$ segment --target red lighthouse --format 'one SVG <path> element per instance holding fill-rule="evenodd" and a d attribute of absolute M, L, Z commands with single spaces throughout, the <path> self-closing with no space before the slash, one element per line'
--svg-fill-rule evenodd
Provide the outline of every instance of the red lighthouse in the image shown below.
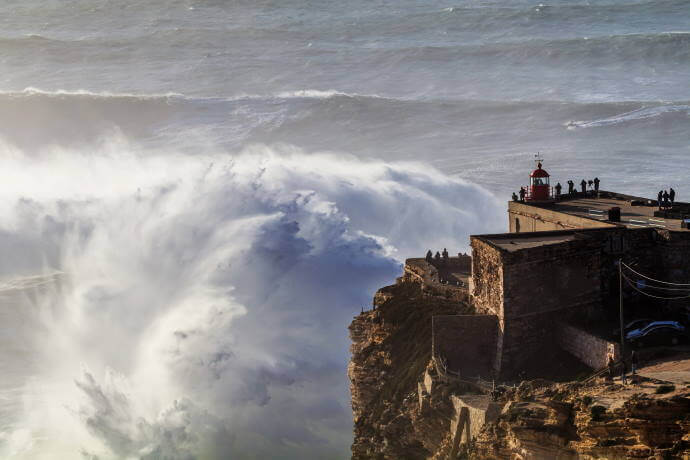
<path fill-rule="evenodd" d="M 552 196 L 550 184 L 550 177 L 546 170 L 542 169 L 541 159 L 537 158 L 537 168 L 530 175 L 530 180 L 528 193 L 526 197 L 527 201 L 548 201 L 552 199 Z"/>

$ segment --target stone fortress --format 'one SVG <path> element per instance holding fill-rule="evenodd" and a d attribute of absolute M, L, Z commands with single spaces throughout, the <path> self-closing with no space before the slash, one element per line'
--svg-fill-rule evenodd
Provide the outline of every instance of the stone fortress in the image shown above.
<path fill-rule="evenodd" d="M 620 347 L 620 298 L 625 323 L 638 318 L 674 319 L 688 313 L 690 269 L 690 204 L 651 200 L 597 189 L 600 181 L 592 181 L 595 189 L 576 192 L 571 183 L 567 194 L 553 193 L 548 172 L 539 165 L 530 175 L 530 184 L 507 204 L 510 233 L 470 236 L 471 254 L 440 255 L 408 259 L 396 283 L 377 290 L 372 308 L 355 317 L 350 327 L 352 358 L 348 366 L 354 423 L 353 459 L 424 458 L 491 458 L 502 460 L 601 458 L 681 458 L 676 455 L 690 454 L 690 386 L 690 347 L 655 347 L 639 350 L 641 366 L 634 386 L 606 382 L 599 370 L 606 367 L 609 356 L 630 359 L 630 346 Z M 660 299 L 648 297 L 654 283 L 645 284 L 644 276 L 685 285 Z"/>
<path fill-rule="evenodd" d="M 540 164 L 530 176 L 531 182 L 523 200 L 508 202 L 509 233 L 470 236 L 472 255 L 442 260 L 408 259 L 404 277 L 418 282 L 430 289 L 447 289 L 459 298 L 466 297 L 478 314 L 435 316 L 432 320 L 432 359 L 442 363 L 445 370 L 462 378 L 480 378 L 486 381 L 507 382 L 518 380 L 526 369 L 546 367 L 545 359 L 555 349 L 566 352 L 594 370 L 604 367 L 610 353 L 620 358 L 620 345 L 612 332 L 619 324 L 619 288 L 618 261 L 635 266 L 641 273 L 672 282 L 687 283 L 690 278 L 690 232 L 687 228 L 690 204 L 676 203 L 661 210 L 658 201 L 606 191 L 594 190 L 555 195 L 549 183 L 549 176 Z M 659 311 L 673 301 L 650 305 L 653 300 L 642 296 L 633 289 L 623 289 L 626 321 L 630 320 L 635 307 L 651 306 Z"/>

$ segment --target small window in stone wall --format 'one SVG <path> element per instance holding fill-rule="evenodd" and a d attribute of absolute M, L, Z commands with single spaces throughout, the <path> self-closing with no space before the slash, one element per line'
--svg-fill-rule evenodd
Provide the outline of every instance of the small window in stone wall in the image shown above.
<path fill-rule="evenodd" d="M 520 232 L 520 223 L 519 218 L 515 218 L 515 232 L 518 233 Z"/>

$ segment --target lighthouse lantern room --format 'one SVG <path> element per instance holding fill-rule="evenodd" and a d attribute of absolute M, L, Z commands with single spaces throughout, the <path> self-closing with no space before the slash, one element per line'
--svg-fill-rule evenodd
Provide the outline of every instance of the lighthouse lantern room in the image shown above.
<path fill-rule="evenodd" d="M 537 163 L 537 168 L 530 175 L 529 187 L 527 197 L 527 201 L 548 201 L 552 199 L 552 192 L 550 184 L 550 177 L 546 170 L 542 169 L 542 159 L 537 155 L 535 160 Z"/>

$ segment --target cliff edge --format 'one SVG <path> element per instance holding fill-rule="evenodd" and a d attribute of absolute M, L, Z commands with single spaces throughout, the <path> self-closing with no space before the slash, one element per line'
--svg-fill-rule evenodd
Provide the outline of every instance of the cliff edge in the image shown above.
<path fill-rule="evenodd" d="M 355 437 L 352 449 L 354 459 L 385 458 L 425 458 L 431 456 L 447 434 L 452 410 L 448 396 L 450 391 L 439 391 L 433 405 L 434 416 L 424 416 L 414 410 L 418 405 L 418 379 L 425 373 L 431 357 L 431 317 L 437 315 L 470 314 L 470 308 L 461 299 L 463 293 L 442 288 L 436 291 L 414 280 L 414 274 L 408 273 L 394 285 L 380 289 L 375 296 L 372 309 L 357 316 L 350 326 L 352 360 L 348 367 L 351 389 Z"/>
<path fill-rule="evenodd" d="M 445 458 L 498 459 L 557 459 L 690 458 L 690 380 L 677 379 L 683 373 L 674 368 L 675 382 L 654 378 L 644 372 L 628 385 L 601 377 L 559 383 L 538 379 L 493 386 L 490 382 L 471 382 L 449 373 L 432 353 L 432 318 L 447 315 L 474 315 L 468 301 L 466 285 L 435 269 L 416 260 L 406 265 L 404 275 L 393 285 L 382 288 L 375 295 L 372 309 L 355 317 L 350 327 L 352 357 L 349 366 L 354 424 L 353 459 L 438 459 Z M 690 365 L 690 355 L 678 362 Z"/>

